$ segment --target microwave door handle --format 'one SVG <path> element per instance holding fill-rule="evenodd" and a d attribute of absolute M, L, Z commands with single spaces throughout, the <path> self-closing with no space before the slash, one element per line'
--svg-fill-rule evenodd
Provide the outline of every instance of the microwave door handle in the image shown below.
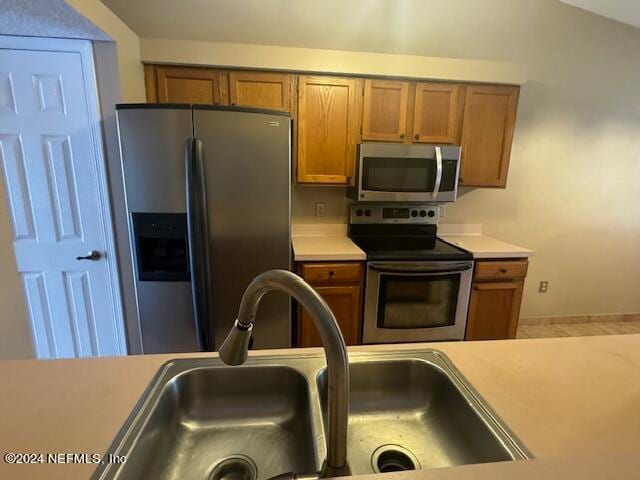
<path fill-rule="evenodd" d="M 462 272 L 471 269 L 473 265 L 472 262 L 466 262 L 462 263 L 457 263 L 444 266 L 413 265 L 395 264 L 389 264 L 369 263 L 369 268 L 373 270 L 381 272 L 396 273 L 427 274 L 431 273 L 438 274 Z"/>
<path fill-rule="evenodd" d="M 436 177 L 434 186 L 432 196 L 433 201 L 436 201 L 438 196 L 441 184 L 442 178 L 442 172 L 443 168 L 442 159 L 441 147 L 436 145 L 435 149 L 436 163 Z"/>

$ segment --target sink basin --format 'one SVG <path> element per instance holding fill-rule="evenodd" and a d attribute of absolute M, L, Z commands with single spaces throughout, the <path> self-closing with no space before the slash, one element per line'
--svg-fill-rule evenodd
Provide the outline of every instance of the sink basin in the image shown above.
<path fill-rule="evenodd" d="M 180 359 L 171 361 L 162 366 L 114 440 L 106 454 L 126 456 L 127 462 L 98 465 L 92 479 L 152 480 L 263 480 L 289 472 L 307 474 L 319 471 L 326 456 L 324 413 L 326 409 L 326 363 L 323 353 L 250 357 L 242 367 L 225 367 L 218 358 Z M 396 352 L 350 353 L 351 388 L 348 451 L 349 463 L 354 474 L 361 474 L 530 458 L 530 454 L 443 354 L 432 349 Z"/>
<path fill-rule="evenodd" d="M 413 359 L 403 360 L 379 361 L 352 363 L 350 369 L 350 410 L 348 444 L 350 466 L 354 474 L 362 474 L 422 468 L 446 467 L 456 465 L 512 460 L 513 456 L 494 433 L 473 404 L 469 403 L 453 377 L 432 363 Z M 326 369 L 317 377 L 324 414 L 326 413 Z"/>
<path fill-rule="evenodd" d="M 261 480 L 289 471 L 314 472 L 316 467 L 308 385 L 305 376 L 292 368 L 280 366 L 253 366 L 232 368 L 221 367 L 192 369 L 175 376 L 157 392 L 155 403 L 118 475 L 117 479 L 209 479 L 222 478 L 230 473 L 240 474 L 238 480 L 254 478 Z"/>

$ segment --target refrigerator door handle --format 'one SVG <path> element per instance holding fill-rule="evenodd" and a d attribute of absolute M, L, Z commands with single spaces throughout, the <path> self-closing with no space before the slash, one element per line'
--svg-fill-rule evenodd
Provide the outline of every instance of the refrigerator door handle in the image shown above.
<path fill-rule="evenodd" d="M 185 147 L 185 186 L 190 270 L 194 319 L 198 333 L 199 345 L 202 350 L 211 350 L 210 313 L 210 282 L 208 236 L 208 223 L 202 142 L 194 138 L 189 138 Z"/>

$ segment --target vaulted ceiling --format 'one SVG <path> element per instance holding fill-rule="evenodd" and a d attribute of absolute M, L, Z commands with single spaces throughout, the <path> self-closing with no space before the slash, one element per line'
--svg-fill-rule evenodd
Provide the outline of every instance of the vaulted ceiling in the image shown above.
<path fill-rule="evenodd" d="M 640 0 L 559 0 L 564 3 L 572 5 L 608 18 L 640 28 Z"/>
<path fill-rule="evenodd" d="M 582 24 L 603 25 L 604 19 L 577 9 L 573 5 L 640 26 L 640 0 L 563 0 L 563 4 L 555 0 L 225 0 L 101 0 L 141 37 L 302 47 L 463 58 L 502 59 L 515 62 L 522 53 L 514 45 L 523 45 L 529 39 L 535 25 L 569 33 L 579 16 Z"/>

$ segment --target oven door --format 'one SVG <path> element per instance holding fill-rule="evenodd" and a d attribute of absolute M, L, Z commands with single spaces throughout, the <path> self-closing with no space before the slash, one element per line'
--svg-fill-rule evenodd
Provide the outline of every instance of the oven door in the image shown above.
<path fill-rule="evenodd" d="M 473 261 L 451 262 L 432 262 L 368 262 L 363 332 L 363 343 L 419 342 L 445 340 L 464 340 L 467 313 L 472 277 Z"/>
<path fill-rule="evenodd" d="M 359 151 L 357 184 L 359 201 L 387 201 L 436 202 L 455 201 L 457 192 L 460 147 L 432 145 L 404 145 L 362 144 Z"/>

